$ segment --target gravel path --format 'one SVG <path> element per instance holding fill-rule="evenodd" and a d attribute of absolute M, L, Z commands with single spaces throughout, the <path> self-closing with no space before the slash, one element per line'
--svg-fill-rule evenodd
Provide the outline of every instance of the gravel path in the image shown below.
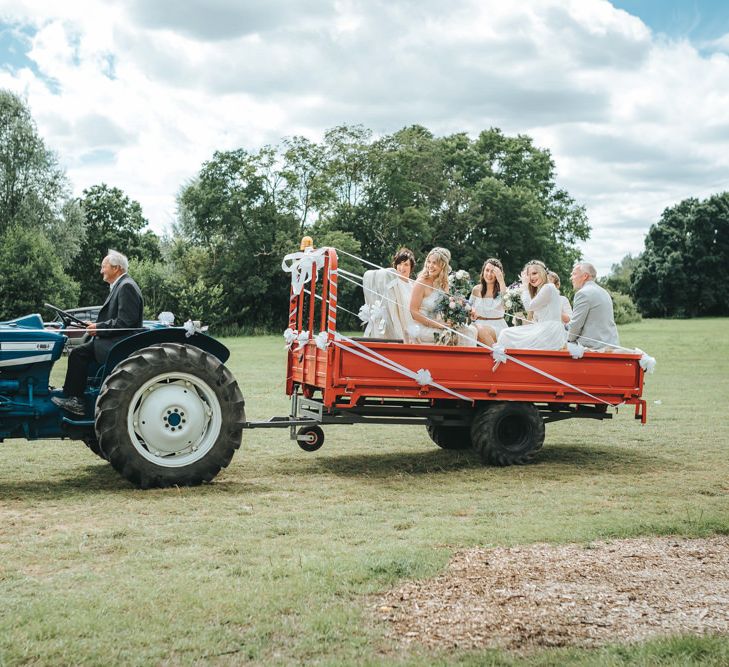
<path fill-rule="evenodd" d="M 621 540 L 562 546 L 540 544 L 514 548 L 471 549 L 457 552 L 443 574 L 432 580 L 410 582 L 375 599 L 375 614 L 390 625 L 393 638 L 404 643 L 416 642 L 435 648 L 498 648 L 522 651 L 558 646 L 596 647 L 608 643 L 629 643 L 671 634 L 729 633 L 729 535 L 702 539 L 664 538 Z"/>

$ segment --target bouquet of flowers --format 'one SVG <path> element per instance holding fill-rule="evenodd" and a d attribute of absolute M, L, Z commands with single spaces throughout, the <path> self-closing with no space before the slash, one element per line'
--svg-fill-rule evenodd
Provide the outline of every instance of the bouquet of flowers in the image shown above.
<path fill-rule="evenodd" d="M 457 292 L 449 294 L 441 294 L 435 304 L 434 311 L 446 325 L 452 329 L 457 329 L 467 324 L 470 319 L 471 306 L 466 297 Z M 459 337 L 457 333 L 447 330 L 443 330 L 435 334 L 435 340 L 436 344 L 453 346 L 457 345 Z"/>
<path fill-rule="evenodd" d="M 512 326 L 517 326 L 522 324 L 522 318 L 526 316 L 521 294 L 522 288 L 520 281 L 511 285 L 507 288 L 506 293 L 502 295 L 502 298 L 508 323 Z"/>
<path fill-rule="evenodd" d="M 450 273 L 448 277 L 449 290 L 452 294 L 460 296 L 467 299 L 471 293 L 472 285 L 469 273 L 464 270 L 458 270 L 458 271 Z"/>

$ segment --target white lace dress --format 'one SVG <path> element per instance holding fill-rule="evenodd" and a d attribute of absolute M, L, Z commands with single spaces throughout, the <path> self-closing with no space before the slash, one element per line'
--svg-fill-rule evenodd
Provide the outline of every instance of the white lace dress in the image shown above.
<path fill-rule="evenodd" d="M 556 350 L 562 349 L 565 345 L 567 340 L 567 333 L 561 319 L 562 304 L 559 292 L 553 284 L 547 283 L 542 287 L 534 298 L 530 298 L 528 290 L 522 291 L 522 298 L 525 310 L 534 312 L 534 320 L 532 324 L 504 329 L 498 336 L 497 343 L 508 349 L 523 349 Z"/>
<path fill-rule="evenodd" d="M 472 294 L 469 300 L 477 316 L 475 322 L 476 326 L 480 325 L 487 325 L 492 327 L 497 335 L 503 330 L 509 327 L 504 317 L 505 308 L 502 299 L 500 295 L 494 298 L 488 297 L 479 297 Z"/>
<path fill-rule="evenodd" d="M 426 326 L 420 323 L 415 323 L 415 326 L 411 328 L 413 342 L 424 344 L 435 344 L 435 335 L 436 333 L 443 334 L 446 330 Z M 423 316 L 432 320 L 440 321 L 441 319 L 434 311 L 438 297 L 440 293 L 436 290 L 432 290 L 431 293 L 422 299 L 419 311 Z M 463 336 L 458 337 L 458 346 L 462 346 L 471 347 L 476 345 L 477 331 L 473 325 L 466 325 L 457 329 Z"/>

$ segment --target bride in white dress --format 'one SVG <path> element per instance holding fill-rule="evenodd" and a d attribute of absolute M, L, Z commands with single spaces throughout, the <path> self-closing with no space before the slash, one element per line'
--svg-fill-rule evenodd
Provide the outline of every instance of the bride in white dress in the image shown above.
<path fill-rule="evenodd" d="M 522 299 L 525 309 L 533 312 L 534 323 L 527 325 L 505 329 L 498 335 L 497 343 L 505 348 L 518 349 L 559 350 L 565 346 L 567 339 L 567 333 L 561 319 L 562 306 L 559 292 L 555 285 L 547 281 L 547 271 L 545 265 L 536 259 L 526 265 L 522 275 Z"/>
<path fill-rule="evenodd" d="M 444 248 L 437 247 L 432 249 L 426 258 L 424 268 L 419 274 L 413 289 L 410 304 L 410 313 L 417 326 L 412 328 L 412 342 L 430 344 L 435 344 L 435 334 L 442 333 L 448 329 L 435 312 L 436 303 L 440 295 L 449 291 L 448 280 L 450 269 L 450 251 Z M 458 346 L 475 346 L 477 334 L 475 326 L 471 325 L 466 325 L 457 330 L 464 335 L 458 337 Z"/>

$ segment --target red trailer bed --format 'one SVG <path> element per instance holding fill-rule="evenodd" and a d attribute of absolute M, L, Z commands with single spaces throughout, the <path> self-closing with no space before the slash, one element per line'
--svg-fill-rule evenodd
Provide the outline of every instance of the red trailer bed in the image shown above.
<path fill-rule="evenodd" d="M 341 336 L 336 330 L 338 269 L 335 249 L 325 249 L 299 256 L 291 291 L 286 392 L 292 399 L 291 415 L 247 426 L 288 426 L 301 447 L 311 452 L 322 445 L 324 437 L 320 424 L 369 422 L 426 424 L 430 437 L 444 449 L 478 448 L 484 462 L 505 465 L 528 462 L 544 441 L 544 423 L 576 417 L 611 419 L 610 406 L 635 405 L 635 417 L 646 423 L 646 404 L 642 397 L 644 375 L 640 353 L 587 352 L 578 360 L 565 351 L 506 350 L 508 361 L 496 364 L 489 348 L 406 344 L 399 342 Z"/>

